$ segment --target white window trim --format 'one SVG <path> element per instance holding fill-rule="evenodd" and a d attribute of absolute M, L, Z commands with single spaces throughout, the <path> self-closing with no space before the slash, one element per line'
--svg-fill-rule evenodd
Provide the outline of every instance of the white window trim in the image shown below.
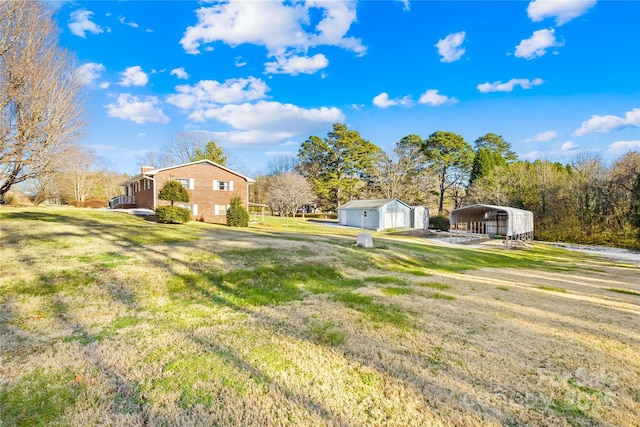
<path fill-rule="evenodd" d="M 191 190 L 193 190 L 195 186 L 194 179 L 195 178 L 181 178 L 177 177 L 179 178 L 173 178 L 173 179 L 182 183 L 182 181 L 188 181 L 188 186 L 184 188 Z M 184 184 L 183 185 L 184 187 Z"/>
<path fill-rule="evenodd" d="M 216 191 L 233 191 L 234 186 L 234 182 L 230 180 L 229 181 L 213 180 L 213 190 Z M 229 188 L 225 190 L 219 188 L 219 184 L 222 182 L 225 182 L 229 184 L 228 186 Z"/>

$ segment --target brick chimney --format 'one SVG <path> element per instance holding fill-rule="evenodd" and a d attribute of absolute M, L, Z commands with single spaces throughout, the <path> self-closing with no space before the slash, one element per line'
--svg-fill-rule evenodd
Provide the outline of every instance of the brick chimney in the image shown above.
<path fill-rule="evenodd" d="M 142 166 L 141 169 L 141 173 L 143 174 L 147 172 L 156 169 L 152 166 Z"/>

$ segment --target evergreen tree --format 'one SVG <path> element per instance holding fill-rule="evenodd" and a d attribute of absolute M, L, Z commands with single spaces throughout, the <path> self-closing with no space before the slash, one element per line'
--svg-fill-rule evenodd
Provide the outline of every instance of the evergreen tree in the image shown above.
<path fill-rule="evenodd" d="M 186 188 L 178 181 L 172 179 L 167 181 L 160 190 L 158 194 L 159 199 L 171 202 L 171 206 L 173 206 L 175 202 L 189 202 L 190 198 L 189 194 Z"/>
<path fill-rule="evenodd" d="M 475 149 L 473 163 L 469 180 L 469 186 L 477 179 L 486 175 L 490 172 L 497 166 L 503 167 L 517 159 L 516 155 L 511 149 L 511 144 L 505 141 L 502 136 L 496 135 L 491 132 L 475 140 Z"/>
<path fill-rule="evenodd" d="M 381 149 L 363 138 L 357 131 L 348 129 L 344 124 L 335 123 L 332 130 L 323 140 L 316 136 L 312 136 L 302 144 L 298 154 L 300 162 L 298 169 L 303 176 L 312 180 L 316 194 L 327 208 L 337 207 L 356 196 L 360 190 L 368 181 L 377 154 Z"/>
<path fill-rule="evenodd" d="M 231 199 L 229 208 L 227 211 L 227 225 L 234 227 L 248 227 L 249 215 L 246 209 L 242 205 L 242 201 L 240 197 L 235 197 Z"/>
<path fill-rule="evenodd" d="M 436 131 L 430 135 L 424 143 L 422 148 L 427 160 L 427 165 L 435 172 L 438 177 L 439 187 L 439 194 L 438 215 L 444 214 L 444 200 L 446 191 L 454 186 L 466 183 L 473 161 L 473 152 L 472 148 L 461 136 L 451 132 Z"/>
<path fill-rule="evenodd" d="M 218 146 L 214 141 L 209 141 L 202 150 L 200 147 L 196 148 L 193 156 L 191 161 L 209 160 L 220 165 L 225 166 L 227 161 L 227 158 L 223 151 L 222 147 Z"/>

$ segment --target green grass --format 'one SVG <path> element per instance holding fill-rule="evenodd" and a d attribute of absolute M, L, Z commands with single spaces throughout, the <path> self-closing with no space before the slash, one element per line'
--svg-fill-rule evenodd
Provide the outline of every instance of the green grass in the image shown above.
<path fill-rule="evenodd" d="M 53 271 L 48 274 L 44 274 L 34 280 L 19 280 L 11 288 L 14 292 L 25 295 L 38 296 L 52 295 L 61 292 L 67 292 L 88 286 L 94 282 L 96 277 L 91 273 L 74 270 L 62 270 L 58 271 Z"/>
<path fill-rule="evenodd" d="M 45 368 L 38 368 L 25 375 L 18 381 L 12 384 L 6 383 L 0 387 L 0 414 L 3 425 L 49 425 L 53 423 L 66 413 L 73 411 L 76 403 L 81 397 L 85 391 L 86 385 L 81 382 L 76 382 L 74 374 L 67 370 L 45 372 Z"/>
<path fill-rule="evenodd" d="M 401 328 L 407 328 L 412 326 L 412 321 L 407 311 L 392 305 L 387 305 L 374 301 L 374 297 L 359 294 L 355 292 L 344 291 L 333 294 L 333 299 L 344 304 L 348 307 L 357 311 L 373 322 L 389 324 Z"/>
<path fill-rule="evenodd" d="M 613 292 L 628 295 L 640 296 L 640 293 L 638 292 L 623 289 L 613 288 L 608 288 L 607 290 L 611 292 Z"/>
<path fill-rule="evenodd" d="M 331 321 L 314 324 L 311 328 L 312 335 L 314 340 L 319 343 L 331 346 L 336 346 L 341 344 L 345 341 L 347 334 Z"/>
<path fill-rule="evenodd" d="M 543 290 L 551 292 L 564 293 L 568 292 L 566 290 L 566 289 L 558 287 L 546 286 L 539 286 L 536 288 Z"/>
<path fill-rule="evenodd" d="M 446 294 L 445 294 L 438 292 L 427 294 L 428 298 L 436 299 L 449 300 L 454 300 L 455 298 L 456 297 Z"/>
<path fill-rule="evenodd" d="M 398 287 L 386 287 L 382 289 L 382 292 L 386 295 L 392 296 L 396 296 L 410 294 L 414 293 L 413 289 Z"/>

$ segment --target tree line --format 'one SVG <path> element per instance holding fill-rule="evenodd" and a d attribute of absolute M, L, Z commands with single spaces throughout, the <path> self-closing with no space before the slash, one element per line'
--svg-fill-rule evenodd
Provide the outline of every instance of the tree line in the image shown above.
<path fill-rule="evenodd" d="M 334 211 L 349 200 L 376 198 L 398 198 L 411 205 L 421 205 L 440 216 L 447 216 L 451 210 L 475 203 L 509 206 L 534 212 L 536 237 L 545 240 L 629 247 L 638 247 L 640 240 L 640 152 L 630 152 L 609 164 L 596 155 L 583 154 L 566 164 L 544 160 L 520 161 L 502 136 L 491 133 L 478 137 L 472 145 L 453 132 L 436 131 L 426 138 L 413 134 L 402 137 L 390 155 L 343 124 L 336 123 L 326 137 L 311 136 L 302 143 L 296 157 L 273 159 L 252 187 L 252 201 L 269 205 L 277 212 L 294 213 L 296 208 L 280 208 L 283 204 L 277 200 L 296 194 L 297 201 L 290 205 L 298 208 L 310 204 L 320 211 Z"/>

